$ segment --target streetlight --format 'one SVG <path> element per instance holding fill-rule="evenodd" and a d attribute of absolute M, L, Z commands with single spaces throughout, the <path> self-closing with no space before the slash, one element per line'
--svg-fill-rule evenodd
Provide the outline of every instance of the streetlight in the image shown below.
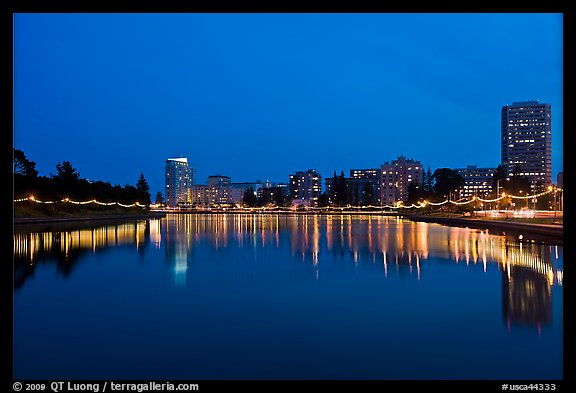
<path fill-rule="evenodd" d="M 554 221 L 556 221 L 556 197 L 557 187 L 549 186 L 548 189 L 550 191 L 554 190 L 554 200 L 553 204 L 554 214 Z"/>
<path fill-rule="evenodd" d="M 529 206 L 529 190 L 528 192 L 527 190 L 525 199 L 526 201 L 526 211 L 528 214 Z M 519 193 L 522 194 L 523 192 L 523 190 L 520 190 Z"/>
<path fill-rule="evenodd" d="M 536 183 L 534 180 L 533 185 L 533 202 L 534 218 L 536 218 L 536 192 L 535 194 L 536 188 Z"/>
<path fill-rule="evenodd" d="M 499 198 L 500 194 L 500 180 L 497 180 L 497 189 L 496 198 Z M 498 200 L 497 203 L 497 209 L 499 212 L 500 208 L 500 200 Z"/>

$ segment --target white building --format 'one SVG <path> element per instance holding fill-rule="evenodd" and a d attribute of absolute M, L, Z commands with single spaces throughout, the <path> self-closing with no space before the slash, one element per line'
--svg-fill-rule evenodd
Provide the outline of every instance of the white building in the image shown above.
<path fill-rule="evenodd" d="M 171 158 L 166 160 L 165 169 L 165 201 L 167 206 L 172 208 L 176 207 L 179 203 L 187 203 L 188 199 L 188 193 L 189 189 L 194 183 L 194 172 L 192 168 L 188 166 L 188 162 L 187 158 Z"/>
<path fill-rule="evenodd" d="M 479 168 L 475 165 L 467 165 L 467 168 L 462 168 L 454 169 L 465 181 L 464 185 L 460 193 L 460 198 L 469 198 L 474 196 L 483 197 L 487 196 L 492 192 L 494 175 L 496 171 L 496 168 Z"/>
<path fill-rule="evenodd" d="M 417 184 L 422 185 L 423 181 L 424 171 L 421 163 L 412 159 L 407 159 L 402 155 L 396 160 L 382 164 L 380 170 L 381 174 L 380 187 L 380 198 L 382 205 L 396 205 L 400 202 L 407 202 L 409 189 L 411 184 Z"/>

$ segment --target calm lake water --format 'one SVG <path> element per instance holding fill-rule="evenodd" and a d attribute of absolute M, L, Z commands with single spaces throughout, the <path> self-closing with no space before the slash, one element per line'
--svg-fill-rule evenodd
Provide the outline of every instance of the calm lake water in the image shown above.
<path fill-rule="evenodd" d="M 563 247 L 522 242 L 483 231 L 414 222 L 391 217 L 303 215 L 178 215 L 158 219 L 107 225 L 95 223 L 90 228 L 16 233 L 14 237 L 14 379 L 185 379 L 190 380 L 221 379 L 561 379 L 563 375 Z"/>

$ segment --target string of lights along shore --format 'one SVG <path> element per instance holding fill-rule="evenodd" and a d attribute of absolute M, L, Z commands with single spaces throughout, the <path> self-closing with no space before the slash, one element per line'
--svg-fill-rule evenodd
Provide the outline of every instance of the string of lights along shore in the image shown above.
<path fill-rule="evenodd" d="M 526 200 L 525 208 L 531 203 L 535 210 L 537 197 L 546 193 L 563 189 L 563 173 L 559 171 L 553 183 L 552 164 L 551 105 L 533 100 L 514 102 L 501 108 L 501 162 L 492 167 L 479 168 L 475 165 L 466 165 L 459 168 L 440 168 L 432 169 L 417 159 L 400 155 L 395 159 L 372 168 L 350 170 L 347 178 L 342 170 L 324 178 L 324 192 L 322 185 L 323 176 L 314 169 L 298 170 L 286 176 L 286 182 L 274 182 L 257 180 L 253 182 L 232 182 L 231 177 L 220 174 L 209 176 L 205 184 L 196 184 L 194 169 L 185 157 L 168 158 L 165 163 L 165 206 L 171 209 L 216 208 L 237 207 L 255 204 L 257 200 L 260 206 L 271 206 L 315 208 L 325 206 L 370 206 L 389 207 L 438 205 L 447 201 L 457 204 L 461 201 L 502 201 L 508 188 L 508 195 L 515 194 L 513 198 Z M 446 182 L 446 178 L 455 179 L 454 187 L 443 194 L 440 185 Z M 555 200 L 550 209 L 561 210 L 560 201 Z M 435 190 L 436 203 L 425 196 Z M 525 207 L 520 203 L 515 209 Z"/>

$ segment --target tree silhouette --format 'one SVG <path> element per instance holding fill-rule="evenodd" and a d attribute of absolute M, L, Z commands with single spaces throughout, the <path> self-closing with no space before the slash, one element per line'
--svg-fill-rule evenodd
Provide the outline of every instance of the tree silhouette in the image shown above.
<path fill-rule="evenodd" d="M 325 191 L 324 193 L 321 193 L 318 199 L 318 207 L 324 207 L 328 206 L 328 197 Z"/>
<path fill-rule="evenodd" d="M 431 193 L 433 192 L 434 180 L 434 179 L 433 175 L 429 166 L 425 174 L 424 175 L 423 183 L 423 187 L 426 192 Z"/>
<path fill-rule="evenodd" d="M 276 206 L 281 207 L 285 205 L 286 199 L 283 189 L 280 187 L 275 187 L 274 198 L 274 202 Z"/>
<path fill-rule="evenodd" d="M 505 180 L 507 175 L 506 172 L 501 164 L 499 164 L 494 174 L 493 179 L 492 189 L 493 191 L 493 195 L 498 196 L 498 183 L 500 187 L 500 192 L 502 191 L 504 186 L 505 186 Z"/>
<path fill-rule="evenodd" d="M 27 158 L 22 150 L 17 149 L 13 148 L 13 173 L 18 174 L 29 177 L 34 177 L 34 178 L 38 176 L 38 172 L 35 167 L 37 163 L 31 161 Z"/>
<path fill-rule="evenodd" d="M 512 175 L 509 180 L 505 182 L 504 188 L 507 193 L 511 194 L 518 195 L 521 191 L 525 193 L 529 193 L 531 188 L 529 177 L 519 174 L 523 171 L 519 165 L 515 165 L 512 172 Z"/>
<path fill-rule="evenodd" d="M 56 175 L 51 174 L 52 177 L 65 182 L 74 182 L 80 179 L 80 174 L 72 165 L 69 161 L 65 161 L 56 165 L 57 173 Z"/>
<path fill-rule="evenodd" d="M 453 170 L 448 168 L 439 168 L 434 171 L 433 178 L 435 179 L 434 190 L 437 195 L 435 196 L 442 198 L 452 192 L 460 188 L 464 185 L 465 181 L 463 177 Z"/>
<path fill-rule="evenodd" d="M 141 173 L 136 185 L 137 195 L 138 193 L 138 199 L 142 199 L 139 201 L 144 204 L 149 205 L 150 203 L 150 196 L 149 189 L 150 189 L 147 181 L 145 178 L 143 173 Z"/>
<path fill-rule="evenodd" d="M 342 169 L 340 176 L 336 176 L 336 174 L 334 171 L 332 190 L 332 199 L 334 206 L 344 206 L 347 204 L 346 185 L 346 180 Z"/>
<path fill-rule="evenodd" d="M 155 200 L 155 204 L 162 204 L 164 203 L 164 199 L 161 192 L 159 190 L 156 194 Z"/>
<path fill-rule="evenodd" d="M 365 181 L 362 188 L 362 205 L 365 206 L 369 206 L 374 204 L 374 190 L 372 185 L 369 181 Z"/>
<path fill-rule="evenodd" d="M 254 193 L 253 187 L 249 186 L 245 191 L 243 197 L 243 202 L 246 206 L 250 207 L 254 207 L 256 206 L 258 202 L 257 197 Z"/>
<path fill-rule="evenodd" d="M 56 175 L 52 174 L 51 175 L 55 191 L 59 198 L 68 197 L 66 198 L 83 199 L 90 196 L 89 188 L 90 186 L 87 181 L 80 179 L 80 174 L 72 165 L 69 161 L 64 161 L 56 165 Z"/>

